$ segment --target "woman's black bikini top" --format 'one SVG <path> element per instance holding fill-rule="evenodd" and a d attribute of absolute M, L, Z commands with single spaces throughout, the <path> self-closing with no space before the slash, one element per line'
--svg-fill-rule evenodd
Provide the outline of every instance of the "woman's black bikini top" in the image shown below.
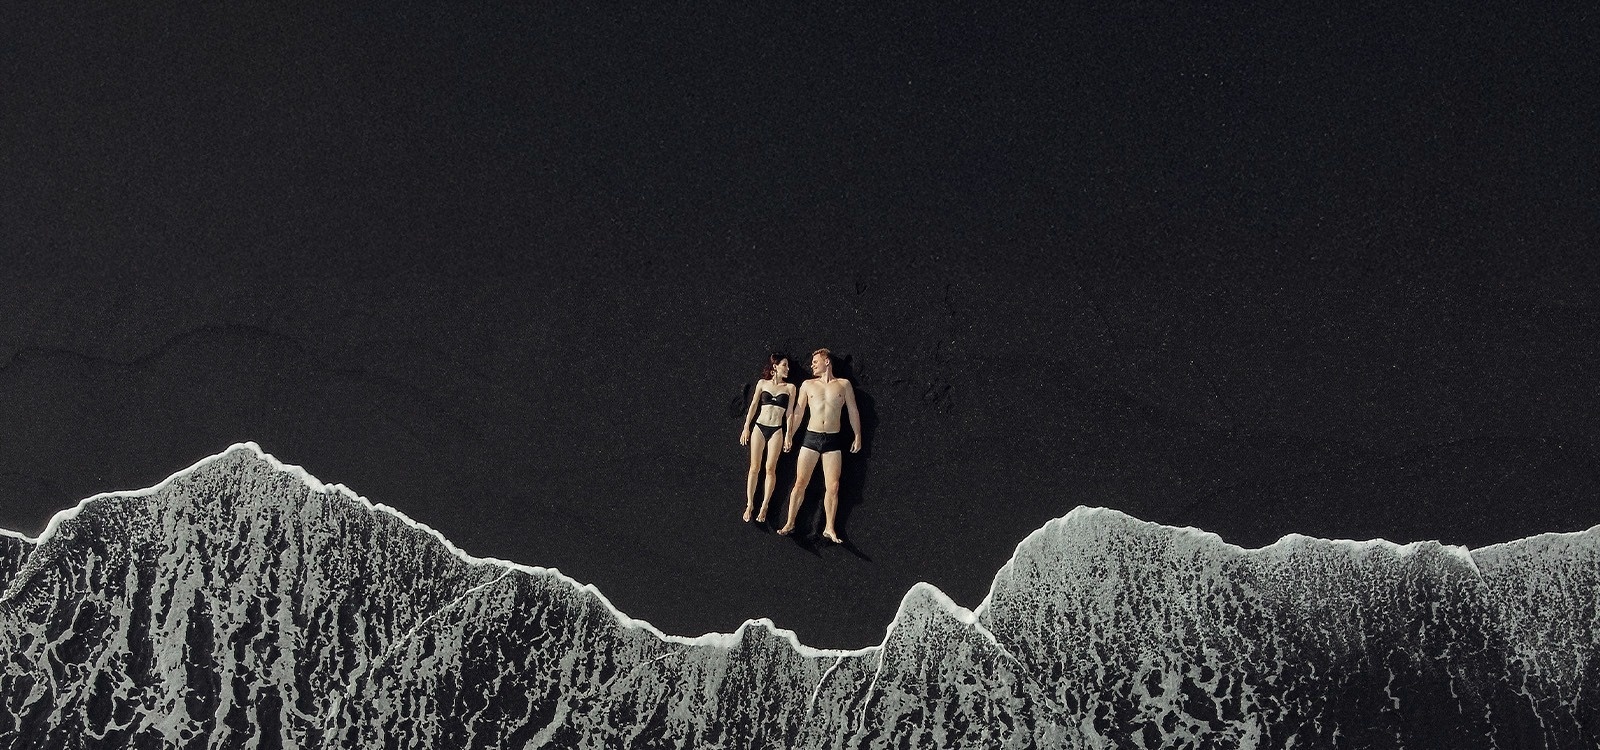
<path fill-rule="evenodd" d="M 759 402 L 761 406 L 769 405 L 774 405 L 786 410 L 789 399 L 789 394 L 785 393 L 774 394 L 767 391 L 762 391 Z"/>

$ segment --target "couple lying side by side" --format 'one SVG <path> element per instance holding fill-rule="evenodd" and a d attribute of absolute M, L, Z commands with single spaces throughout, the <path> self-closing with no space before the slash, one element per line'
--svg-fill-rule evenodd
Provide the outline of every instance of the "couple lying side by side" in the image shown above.
<path fill-rule="evenodd" d="M 785 382 L 789 371 L 788 358 L 774 353 L 765 366 L 745 418 L 739 443 L 750 446 L 750 465 L 747 482 L 747 503 L 742 518 L 750 522 L 757 483 L 765 465 L 765 493 L 756 521 L 765 522 L 775 485 L 779 438 L 784 452 L 792 451 L 794 432 L 809 407 L 810 416 L 797 461 L 796 480 L 789 499 L 786 524 L 776 532 L 780 535 L 792 534 L 806 488 L 820 459 L 825 480 L 825 527 L 822 536 L 832 542 L 843 543 L 835 528 L 844 445 L 840 415 L 847 412 L 854 438 L 848 449 L 853 453 L 860 451 L 862 444 L 860 418 L 851 382 L 833 375 L 831 353 L 826 348 L 814 351 L 810 364 L 815 377 L 798 386 Z M 757 431 L 752 433 L 752 421 Z"/>

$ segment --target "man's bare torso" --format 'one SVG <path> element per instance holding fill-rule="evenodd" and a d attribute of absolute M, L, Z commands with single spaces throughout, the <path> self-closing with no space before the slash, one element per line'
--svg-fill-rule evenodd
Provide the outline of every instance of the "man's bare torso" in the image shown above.
<path fill-rule="evenodd" d="M 834 433 L 841 431 L 841 416 L 844 412 L 849 384 L 847 380 L 836 378 L 825 383 L 819 378 L 806 381 L 803 386 L 807 391 L 807 402 L 809 417 L 806 428 L 808 432 L 819 433 Z"/>

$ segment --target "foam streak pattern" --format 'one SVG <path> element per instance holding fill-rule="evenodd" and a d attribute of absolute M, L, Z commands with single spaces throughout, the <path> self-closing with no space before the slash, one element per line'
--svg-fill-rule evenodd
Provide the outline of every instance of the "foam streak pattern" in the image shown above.
<path fill-rule="evenodd" d="M 1597 586 L 1600 580 L 1600 531 L 1546 535 L 1472 551 L 1426 543 L 1344 542 L 1290 536 L 1263 550 L 1240 550 L 1203 531 L 1156 526 L 1109 510 L 1079 508 L 1023 540 L 982 604 L 968 611 L 925 583 L 907 593 L 883 643 L 855 651 L 812 650 L 766 620 L 749 621 L 733 634 L 670 637 L 615 610 L 600 593 L 552 570 L 472 558 L 429 529 L 242 444 L 143 492 L 97 496 L 58 516 L 38 540 L 0 534 L 0 746 L 15 748 L 792 748 L 1589 748 L 1600 746 Z"/>

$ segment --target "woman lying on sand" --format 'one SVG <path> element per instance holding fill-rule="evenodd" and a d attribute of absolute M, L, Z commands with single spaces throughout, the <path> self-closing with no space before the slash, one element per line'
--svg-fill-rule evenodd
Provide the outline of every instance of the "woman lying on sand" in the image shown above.
<path fill-rule="evenodd" d="M 747 480 L 747 501 L 743 516 L 744 522 L 750 522 L 758 479 L 764 461 L 766 478 L 763 501 L 755 520 L 765 523 L 770 502 L 774 493 L 777 463 L 784 441 L 786 413 L 795 396 L 796 386 L 785 381 L 789 371 L 789 360 L 780 353 L 772 353 L 764 367 L 749 406 L 740 437 L 740 444 L 750 446 L 750 461 Z M 752 435 L 752 419 L 758 431 Z"/>

